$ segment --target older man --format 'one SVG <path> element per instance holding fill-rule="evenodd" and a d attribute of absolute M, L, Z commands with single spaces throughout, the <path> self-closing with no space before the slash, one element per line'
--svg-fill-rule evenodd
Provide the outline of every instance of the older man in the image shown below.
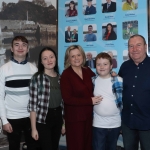
<path fill-rule="evenodd" d="M 67 28 L 67 31 L 65 31 L 65 42 L 67 43 L 71 42 L 71 37 L 72 33 L 71 30 L 70 32 L 71 28 L 69 25 Z"/>
<path fill-rule="evenodd" d="M 132 36 L 131 36 L 128 42 L 128 48 L 130 59 L 122 64 L 119 71 L 119 75 L 123 78 L 123 102 L 122 121 L 123 141 L 125 149 L 126 150 L 138 150 L 138 146 L 140 141 L 141 149 L 144 150 L 150 150 L 150 140 L 149 142 L 150 136 L 150 59 L 147 55 L 147 47 L 146 42 L 143 36 L 139 35 L 134 35 Z"/>
<path fill-rule="evenodd" d="M 116 10 L 116 2 L 114 2 L 110 0 L 106 0 L 106 3 L 102 4 L 103 9 L 102 12 L 104 13 L 115 12 Z"/>
<path fill-rule="evenodd" d="M 87 67 L 94 68 L 96 67 L 95 61 L 96 60 L 92 58 L 92 54 L 93 53 L 89 52 L 86 54 L 86 57 L 87 59 L 85 64 Z"/>

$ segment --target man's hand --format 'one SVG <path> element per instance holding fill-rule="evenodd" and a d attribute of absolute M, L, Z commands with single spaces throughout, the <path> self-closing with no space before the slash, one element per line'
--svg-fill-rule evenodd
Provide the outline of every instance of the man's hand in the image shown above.
<path fill-rule="evenodd" d="M 3 125 L 3 130 L 9 133 L 12 133 L 13 131 L 12 127 L 10 123 L 6 123 L 8 124 Z"/>

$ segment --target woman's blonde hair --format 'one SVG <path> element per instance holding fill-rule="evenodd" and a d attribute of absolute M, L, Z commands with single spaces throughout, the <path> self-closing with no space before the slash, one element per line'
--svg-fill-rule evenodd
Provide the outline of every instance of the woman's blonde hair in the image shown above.
<path fill-rule="evenodd" d="M 69 55 L 72 50 L 77 49 L 80 51 L 83 58 L 83 61 L 82 66 L 84 67 L 86 60 L 85 52 L 84 51 L 82 47 L 78 45 L 73 45 L 69 46 L 66 50 L 64 63 L 65 70 L 66 69 L 70 66 L 69 59 Z"/>

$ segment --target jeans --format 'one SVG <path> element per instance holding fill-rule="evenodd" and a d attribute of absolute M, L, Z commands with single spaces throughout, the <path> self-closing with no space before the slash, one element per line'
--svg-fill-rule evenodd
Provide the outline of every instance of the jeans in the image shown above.
<path fill-rule="evenodd" d="M 93 140 L 92 138 L 93 142 L 92 140 L 93 148 L 93 150 L 116 150 L 117 142 L 120 131 L 120 127 L 114 128 L 103 128 L 93 127 Z"/>
<path fill-rule="evenodd" d="M 122 127 L 123 141 L 125 150 L 138 150 L 139 143 L 140 141 L 141 149 L 142 150 L 150 150 L 150 130 L 145 131 L 139 130 L 137 130 L 131 129 L 124 124 L 122 122 Z"/>
<path fill-rule="evenodd" d="M 61 131 L 63 122 L 62 117 L 62 110 L 60 106 L 59 108 L 55 109 L 48 109 L 48 111 L 46 119 L 46 124 L 38 123 L 37 121 L 36 126 L 39 135 L 39 139 L 38 142 L 41 148 L 41 150 L 58 150 L 60 135 L 61 137 Z"/>
<path fill-rule="evenodd" d="M 36 150 L 36 143 L 31 136 L 31 129 L 30 118 L 26 117 L 28 118 L 14 119 L 8 119 L 8 120 L 12 127 L 13 131 L 12 133 L 7 133 L 9 144 L 9 150 L 20 150 L 20 143 L 22 132 L 23 131 L 24 131 L 24 135 L 25 139 L 28 149 L 29 150 Z"/>

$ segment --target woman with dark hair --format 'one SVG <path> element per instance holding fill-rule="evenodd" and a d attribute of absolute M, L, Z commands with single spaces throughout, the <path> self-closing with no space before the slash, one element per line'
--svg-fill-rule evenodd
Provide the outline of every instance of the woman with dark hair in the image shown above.
<path fill-rule="evenodd" d="M 104 35 L 103 40 L 116 40 L 117 38 L 117 36 L 113 29 L 113 25 L 110 23 L 108 23 L 106 27 L 106 31 Z"/>
<path fill-rule="evenodd" d="M 125 1 L 122 7 L 122 10 L 126 11 L 127 10 L 133 10 L 137 9 L 137 5 L 131 0 L 126 0 L 126 3 Z"/>
<path fill-rule="evenodd" d="M 71 17 L 79 15 L 78 14 L 75 6 L 75 2 L 74 1 L 70 1 L 69 5 L 69 9 L 67 11 L 65 16 L 67 17 Z"/>
<path fill-rule="evenodd" d="M 28 106 L 28 110 L 30 113 L 31 122 L 32 134 L 33 139 L 38 140 L 39 144 L 42 149 L 43 150 L 57 150 L 61 133 L 62 126 L 63 122 L 62 115 L 62 109 L 60 105 L 61 105 L 62 100 L 59 82 L 59 76 L 57 58 L 55 51 L 48 47 L 42 49 L 39 55 L 38 64 L 38 72 L 34 74 L 31 80 L 29 88 L 30 97 Z"/>

